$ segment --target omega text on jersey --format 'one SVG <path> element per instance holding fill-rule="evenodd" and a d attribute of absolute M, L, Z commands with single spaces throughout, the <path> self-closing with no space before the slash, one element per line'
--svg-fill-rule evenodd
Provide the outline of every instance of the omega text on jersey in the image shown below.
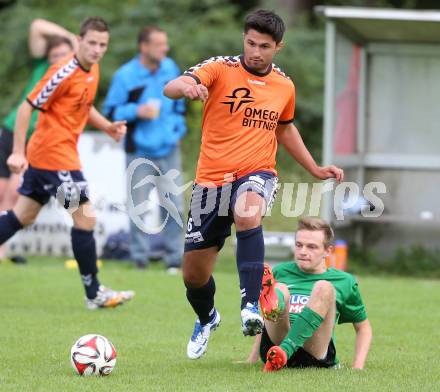
<path fill-rule="evenodd" d="M 263 129 L 271 131 L 277 127 L 278 123 L 279 114 L 278 112 L 265 109 L 259 109 L 247 107 L 244 111 L 244 117 L 242 121 L 242 126 L 247 127 L 251 127 Z"/>

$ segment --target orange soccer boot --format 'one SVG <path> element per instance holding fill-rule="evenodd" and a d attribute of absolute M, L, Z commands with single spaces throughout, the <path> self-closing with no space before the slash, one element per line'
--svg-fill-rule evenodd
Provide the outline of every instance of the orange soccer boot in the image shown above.
<path fill-rule="evenodd" d="M 285 309 L 284 295 L 279 289 L 275 287 L 276 283 L 271 267 L 265 263 L 264 268 L 262 283 L 262 290 L 260 294 L 260 305 L 262 314 L 265 319 L 271 321 L 276 322 Z"/>
<path fill-rule="evenodd" d="M 286 366 L 287 362 L 287 356 L 285 352 L 281 347 L 277 346 L 273 346 L 267 351 L 266 361 L 265 365 L 263 369 L 264 372 L 271 372 L 280 370 Z"/>

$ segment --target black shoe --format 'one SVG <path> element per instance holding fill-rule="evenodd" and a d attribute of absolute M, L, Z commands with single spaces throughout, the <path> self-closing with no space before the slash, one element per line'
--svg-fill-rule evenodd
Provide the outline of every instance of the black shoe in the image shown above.
<path fill-rule="evenodd" d="M 27 259 L 25 257 L 21 256 L 13 256 L 9 258 L 13 263 L 22 265 L 27 263 Z"/>
<path fill-rule="evenodd" d="M 140 270 L 143 270 L 147 269 L 148 265 L 146 262 L 142 261 L 136 261 L 136 268 Z"/>

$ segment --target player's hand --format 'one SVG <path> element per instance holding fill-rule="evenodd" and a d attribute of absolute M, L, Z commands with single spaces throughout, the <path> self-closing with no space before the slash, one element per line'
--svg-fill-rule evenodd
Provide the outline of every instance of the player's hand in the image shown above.
<path fill-rule="evenodd" d="M 329 165 L 331 166 L 319 167 L 317 172 L 313 174 L 318 178 L 324 180 L 331 178 L 335 178 L 338 182 L 342 182 L 344 178 L 344 170 L 333 165 Z"/>
<path fill-rule="evenodd" d="M 8 157 L 7 162 L 7 164 L 11 172 L 15 174 L 19 174 L 26 170 L 28 166 L 28 162 L 24 154 L 18 153 L 13 153 Z"/>
<path fill-rule="evenodd" d="M 159 115 L 160 110 L 158 107 L 151 104 L 145 103 L 146 104 L 139 105 L 137 109 L 137 117 L 143 119 L 154 119 L 158 117 Z"/>
<path fill-rule="evenodd" d="M 125 136 L 127 129 L 126 125 L 127 121 L 123 120 L 125 121 L 116 121 L 111 123 L 107 130 L 108 135 L 114 140 L 118 142 Z"/>
<path fill-rule="evenodd" d="M 207 87 L 201 84 L 196 84 L 198 85 L 191 85 L 187 87 L 183 90 L 183 95 L 187 98 L 188 98 L 192 100 L 197 100 L 206 101 L 208 97 L 208 91 Z"/>

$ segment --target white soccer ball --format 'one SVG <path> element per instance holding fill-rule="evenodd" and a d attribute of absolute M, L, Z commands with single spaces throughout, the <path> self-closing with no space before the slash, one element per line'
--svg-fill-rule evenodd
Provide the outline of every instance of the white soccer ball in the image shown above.
<path fill-rule="evenodd" d="M 108 339 L 103 336 L 95 334 L 90 334 L 80 337 L 71 348 L 71 363 L 76 373 L 83 376 L 98 375 L 105 376 L 111 373 L 116 363 L 116 351 L 112 343 Z"/>

